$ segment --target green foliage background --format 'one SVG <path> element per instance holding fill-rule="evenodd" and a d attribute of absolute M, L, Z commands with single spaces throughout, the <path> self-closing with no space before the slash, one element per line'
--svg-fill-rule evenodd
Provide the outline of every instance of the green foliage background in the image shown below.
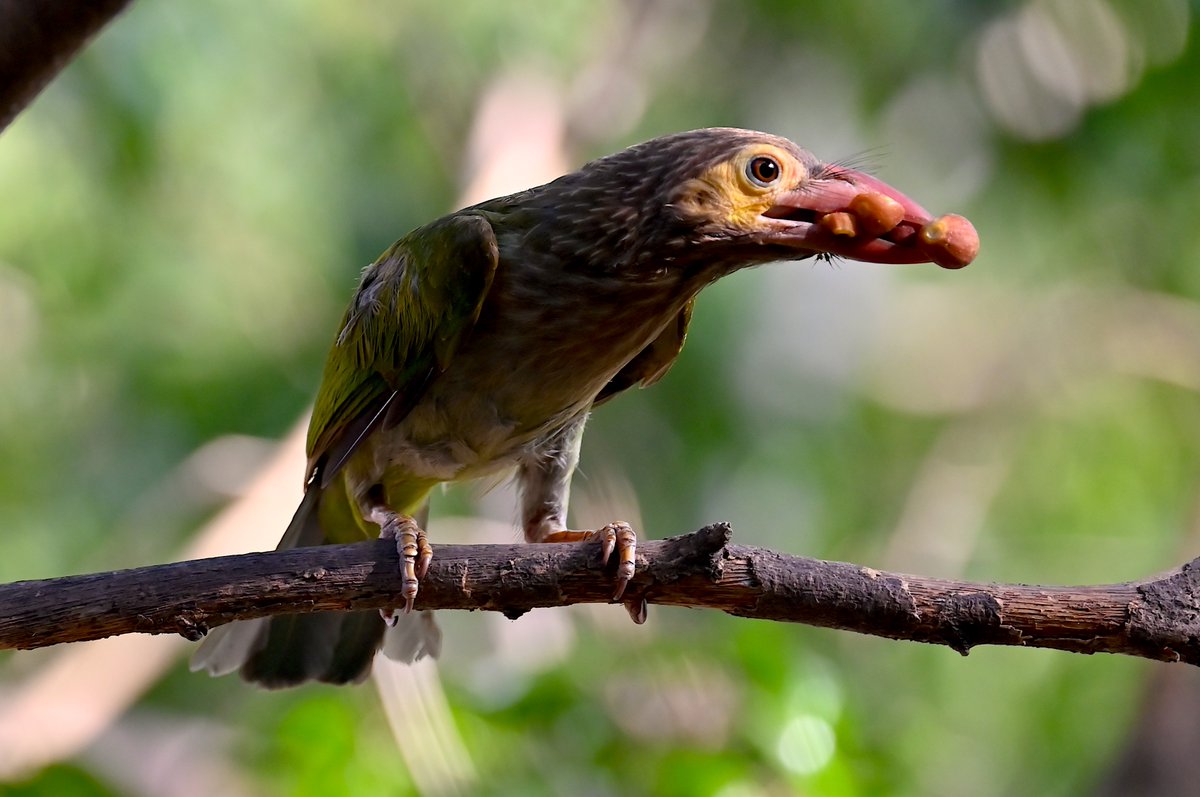
<path fill-rule="evenodd" d="M 632 484 L 649 537 L 729 519 L 743 543 L 924 573 L 977 579 L 1081 583 L 1139 578 L 1196 555 L 1200 447 L 1200 147 L 1200 58 L 1193 5 L 1168 0 L 1004 3 L 570 2 L 142 2 L 113 24 L 0 139 L 0 581 L 164 562 L 218 509 L 306 409 L 334 326 L 361 267 L 405 231 L 452 208 L 471 170 L 467 140 L 482 94 L 507 74 L 535 74 L 563 101 L 572 164 L 664 132 L 713 125 L 756 127 L 791 136 L 828 159 L 856 159 L 933 208 L 974 219 L 984 243 L 980 259 L 965 271 L 799 263 L 766 267 L 711 288 L 700 301 L 685 357 L 662 384 L 602 409 L 590 426 L 578 492 L 603 507 L 606 485 Z M 451 617 L 442 673 L 454 721 L 478 777 L 461 792 L 494 795 L 1082 795 L 1098 788 L 1129 737 L 1146 683 L 1165 665 L 1028 650 L 979 649 L 965 659 L 948 650 L 654 606 L 647 627 L 629 630 L 605 607 L 509 622 L 483 616 Z M 108 733 L 140 733 L 149 753 L 124 760 L 101 743 L 81 756 L 0 786 L 3 795 L 155 794 L 113 770 L 143 767 L 156 745 L 195 731 L 194 758 L 235 773 L 245 794 L 322 795 L 417 794 L 370 687 L 266 693 L 188 673 L 181 662 Z M 189 462 L 216 439 L 240 446 L 226 484 L 196 483 Z M 512 515 L 494 496 L 456 489 L 436 515 Z M 0 655 L 0 687 L 16 689 L 45 657 Z M 505 655 L 502 637 L 515 633 L 542 656 Z"/>

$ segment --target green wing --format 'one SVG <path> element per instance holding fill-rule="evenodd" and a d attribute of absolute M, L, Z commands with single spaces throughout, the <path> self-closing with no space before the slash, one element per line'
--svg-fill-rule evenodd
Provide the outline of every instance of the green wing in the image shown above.
<path fill-rule="evenodd" d="M 663 377 L 674 363 L 683 347 L 695 300 L 693 299 L 686 303 L 677 316 L 663 328 L 662 332 L 617 373 L 599 393 L 593 403 L 599 405 L 627 389 L 635 386 L 646 387 L 653 384 Z"/>
<path fill-rule="evenodd" d="M 402 238 L 364 271 L 358 290 L 344 317 L 340 331 L 327 358 L 308 433 L 309 482 L 325 486 L 363 439 L 382 423 L 389 425 L 399 422 L 417 402 L 431 379 L 447 367 L 461 338 L 476 322 L 494 277 L 499 258 L 496 238 L 490 223 L 479 214 L 464 213 L 447 216 Z"/>

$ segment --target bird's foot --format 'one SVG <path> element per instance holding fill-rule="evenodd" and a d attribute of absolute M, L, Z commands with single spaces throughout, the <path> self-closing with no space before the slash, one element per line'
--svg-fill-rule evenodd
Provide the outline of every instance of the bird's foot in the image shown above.
<path fill-rule="evenodd" d="M 622 601 L 627 586 L 635 572 L 637 535 L 628 523 L 617 521 L 596 530 L 565 530 L 549 533 L 541 542 L 560 543 L 599 541 L 601 545 L 601 563 L 606 566 L 614 551 L 618 554 L 616 585 L 612 600 L 622 602 L 633 621 L 640 624 L 645 622 L 647 615 L 647 605 L 644 597 L 632 598 Z"/>
<path fill-rule="evenodd" d="M 394 541 L 401 561 L 401 596 L 405 599 L 404 613 L 411 613 L 419 588 L 419 581 L 426 575 L 434 552 L 427 539 L 426 531 L 418 526 L 413 518 L 397 514 L 389 510 L 379 509 L 374 512 L 372 518 L 381 527 L 380 538 Z M 381 614 L 390 625 L 394 625 L 396 621 L 395 613 L 390 610 L 381 610 Z"/>

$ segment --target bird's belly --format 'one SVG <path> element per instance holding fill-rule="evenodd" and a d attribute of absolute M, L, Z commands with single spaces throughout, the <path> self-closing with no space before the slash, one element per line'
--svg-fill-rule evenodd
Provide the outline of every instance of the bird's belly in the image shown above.
<path fill-rule="evenodd" d="M 412 410 L 394 427 L 375 431 L 363 445 L 369 450 L 358 460 L 363 481 L 371 477 L 389 483 L 407 480 L 452 481 L 486 476 L 512 466 L 525 457 L 534 456 L 558 432 L 588 412 L 596 395 L 623 366 L 660 332 L 664 323 L 678 312 L 678 302 L 660 302 L 669 312 L 649 313 L 644 303 L 626 301 L 620 304 L 596 301 L 569 312 L 546 303 L 497 300 L 470 335 L 461 343 L 445 370 L 433 378 Z"/>
<path fill-rule="evenodd" d="M 360 462 L 375 480 L 386 482 L 409 481 L 447 482 L 484 477 L 510 468 L 565 425 L 587 411 L 592 395 L 580 395 L 557 410 L 530 417 L 529 413 L 501 404 L 502 393 L 458 388 L 452 378 L 444 383 L 440 378 L 401 422 L 390 429 L 380 429 L 366 441 Z"/>

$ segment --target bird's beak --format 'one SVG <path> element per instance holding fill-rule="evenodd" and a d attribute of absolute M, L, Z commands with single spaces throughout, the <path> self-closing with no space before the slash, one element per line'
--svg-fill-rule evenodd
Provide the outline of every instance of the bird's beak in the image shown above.
<path fill-rule="evenodd" d="M 971 262 L 978 249 L 978 237 L 971 223 L 961 216 L 950 215 L 934 218 L 918 203 L 884 182 L 859 171 L 839 167 L 827 170 L 827 175 L 807 179 L 802 185 L 779 195 L 772 207 L 763 214 L 764 242 L 816 253 L 825 253 L 862 261 L 889 264 L 933 262 L 947 268 L 959 268 Z"/>

